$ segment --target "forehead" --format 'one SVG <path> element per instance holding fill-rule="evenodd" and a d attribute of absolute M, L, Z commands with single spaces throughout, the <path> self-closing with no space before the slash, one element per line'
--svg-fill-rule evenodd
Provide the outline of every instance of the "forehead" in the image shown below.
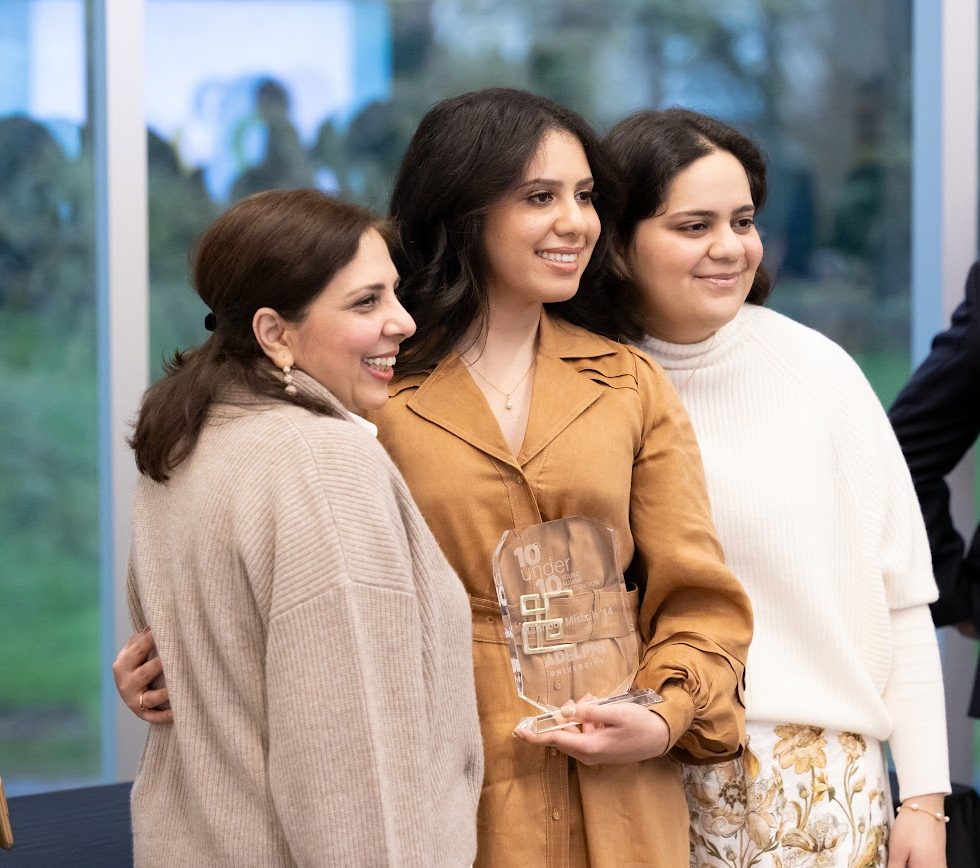
<path fill-rule="evenodd" d="M 389 254 L 387 244 L 376 229 L 368 228 L 361 236 L 357 252 L 352 260 L 339 270 L 332 280 L 328 283 L 326 289 L 337 293 L 341 293 L 375 283 L 386 284 L 393 283 L 397 278 L 397 272 Z"/>
<path fill-rule="evenodd" d="M 690 164 L 675 176 L 668 192 L 668 210 L 682 209 L 686 206 L 704 208 L 711 203 L 735 203 L 735 207 L 751 203 L 751 191 L 748 177 L 740 161 L 729 152 L 716 150 Z"/>
<path fill-rule="evenodd" d="M 567 173 L 576 174 L 576 180 L 591 175 L 591 170 L 583 146 L 577 137 L 567 131 L 551 129 L 543 135 L 524 173 L 526 178 L 549 177 L 556 177 L 560 174 Z"/>

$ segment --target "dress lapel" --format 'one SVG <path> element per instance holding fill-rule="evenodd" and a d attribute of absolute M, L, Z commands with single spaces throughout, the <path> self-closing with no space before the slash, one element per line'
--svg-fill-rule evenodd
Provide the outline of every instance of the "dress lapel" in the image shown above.
<path fill-rule="evenodd" d="M 515 458 L 508 448 L 496 420 L 483 395 L 466 369 L 459 355 L 454 353 L 442 361 L 422 383 L 408 403 L 408 407 L 420 416 L 454 434 L 476 448 L 512 467 L 517 467 Z"/>
<path fill-rule="evenodd" d="M 583 360 L 615 354 L 616 350 L 608 341 L 575 326 L 553 320 L 547 313 L 543 311 L 539 328 L 539 343 L 529 419 L 522 447 L 516 459 L 505 443 L 499 426 L 482 393 L 470 375 L 458 354 L 454 353 L 442 361 L 424 380 L 408 402 L 408 407 L 420 416 L 454 434 L 481 451 L 511 467 L 524 467 L 603 394 L 603 388 L 581 373 Z"/>
<path fill-rule="evenodd" d="M 539 345 L 529 421 L 517 462 L 523 467 L 535 457 L 579 416 L 600 397 L 603 391 L 602 387 L 580 372 L 579 360 L 614 354 L 615 350 L 606 340 L 577 327 L 553 319 L 544 311 L 539 328 Z"/>

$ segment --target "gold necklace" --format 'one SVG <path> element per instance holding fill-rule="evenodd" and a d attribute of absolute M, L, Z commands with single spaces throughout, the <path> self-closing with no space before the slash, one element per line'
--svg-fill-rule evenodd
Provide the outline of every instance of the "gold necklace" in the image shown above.
<path fill-rule="evenodd" d="M 702 365 L 705 359 L 710 353 L 713 348 L 718 332 L 712 334 L 707 344 L 696 365 L 684 382 L 677 390 L 678 396 L 682 396 L 691 381 Z"/>
<path fill-rule="evenodd" d="M 510 390 L 506 392 L 491 382 L 476 369 L 475 365 L 471 363 L 467 363 L 467 368 L 477 375 L 481 380 L 505 398 L 504 408 L 509 411 L 513 408 L 512 395 L 524 381 L 534 366 L 536 361 L 536 356 L 525 372 Z"/>

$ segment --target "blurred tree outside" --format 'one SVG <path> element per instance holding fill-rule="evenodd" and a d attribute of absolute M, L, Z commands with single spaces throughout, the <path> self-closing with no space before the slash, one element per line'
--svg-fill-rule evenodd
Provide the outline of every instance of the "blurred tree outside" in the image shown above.
<path fill-rule="evenodd" d="M 22 115 L 0 117 L 0 292 L 0 479 L 0 561 L 3 565 L 0 622 L 0 766 L 8 780 L 85 780 L 100 773 L 99 572 L 96 358 L 91 166 L 84 154 L 71 160 L 44 126 Z"/>

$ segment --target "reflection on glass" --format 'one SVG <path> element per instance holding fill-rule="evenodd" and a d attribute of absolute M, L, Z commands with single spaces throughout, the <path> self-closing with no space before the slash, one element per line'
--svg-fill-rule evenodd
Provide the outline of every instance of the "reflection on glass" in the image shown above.
<path fill-rule="evenodd" d="M 258 189 L 314 184 L 384 210 L 393 173 L 417 121 L 434 100 L 491 84 L 526 87 L 581 110 L 603 128 L 633 109 L 681 104 L 720 115 L 763 142 L 771 161 L 771 200 L 763 221 L 769 266 L 779 279 L 772 306 L 822 330 L 855 354 L 887 403 L 909 371 L 910 6 L 879 0 L 862 3 L 741 0 L 726 5 L 633 0 L 609 6 L 585 0 L 347 0 L 261 2 L 147 0 L 148 121 L 158 157 L 150 157 L 154 357 L 202 339 L 201 315 L 184 282 L 186 243 L 227 202 Z"/>
<path fill-rule="evenodd" d="M 100 771 L 100 663 L 96 353 L 92 174 L 84 88 L 86 43 L 83 0 L 14 0 L 0 4 L 0 349 L 0 611 L 0 768 L 9 794 L 63 786 L 99 777 Z"/>

